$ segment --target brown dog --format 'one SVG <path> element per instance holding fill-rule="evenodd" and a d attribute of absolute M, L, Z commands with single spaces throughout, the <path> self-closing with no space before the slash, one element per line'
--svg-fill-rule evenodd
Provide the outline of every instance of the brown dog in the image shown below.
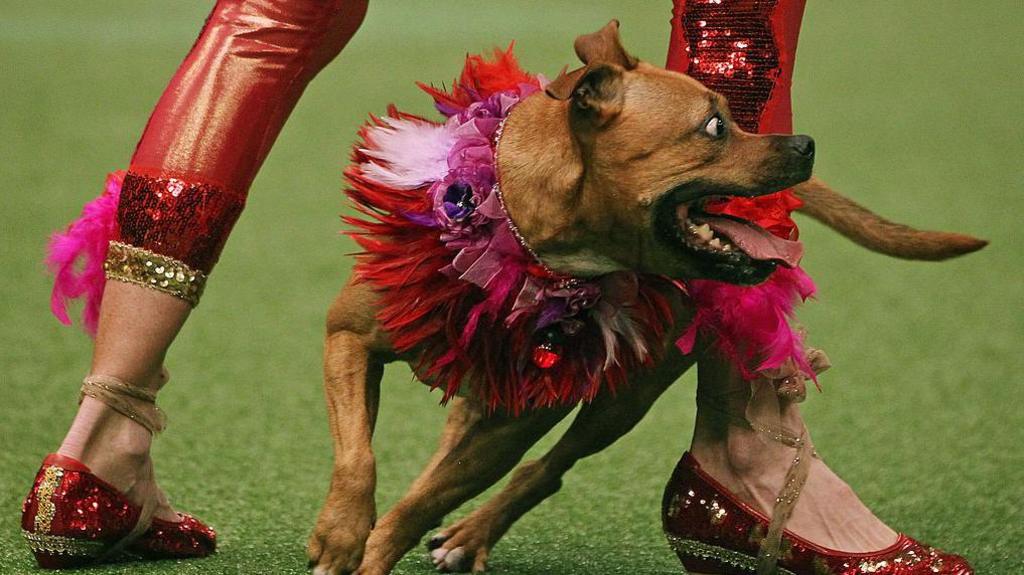
<path fill-rule="evenodd" d="M 507 209 L 525 239 L 547 265 L 563 272 L 587 277 L 623 269 L 678 278 L 709 278 L 747 284 L 763 281 L 775 265 L 746 256 L 741 249 L 702 251 L 684 231 L 688 219 L 699 216 L 702 202 L 711 196 L 762 195 L 792 186 L 805 203 L 803 211 L 864 246 L 897 257 L 938 260 L 980 249 L 986 243 L 963 235 L 919 231 L 884 220 L 810 178 L 814 155 L 813 140 L 805 136 L 754 135 L 741 131 L 730 121 L 726 101 L 691 78 L 637 61 L 622 48 L 614 21 L 599 32 L 576 39 L 576 51 L 586 66 L 556 79 L 546 91 L 523 100 L 506 124 L 500 146 L 499 166 Z M 454 399 L 438 451 L 401 500 L 378 521 L 374 503 L 375 465 L 371 444 L 384 364 L 401 359 L 416 364 L 415 357 L 398 357 L 375 317 L 376 294 L 369 285 L 350 283 L 341 290 L 328 313 L 324 366 L 330 428 L 334 439 L 335 461 L 330 490 L 309 543 L 309 556 L 316 573 L 384 574 L 450 512 L 494 483 L 515 467 L 527 449 L 570 412 L 569 407 L 537 409 L 515 417 L 489 411 L 472 397 Z M 433 542 L 449 551 L 443 565 L 446 569 L 483 571 L 489 550 L 514 521 L 560 487 L 562 475 L 580 459 L 600 451 L 631 430 L 668 386 L 701 358 L 676 352 L 671 345 L 679 333 L 665 336 L 665 360 L 633 377 L 628 388 L 585 404 L 566 433 L 544 457 L 519 465 L 504 491 Z M 675 326 L 686 326 L 690 310 L 677 298 Z"/>

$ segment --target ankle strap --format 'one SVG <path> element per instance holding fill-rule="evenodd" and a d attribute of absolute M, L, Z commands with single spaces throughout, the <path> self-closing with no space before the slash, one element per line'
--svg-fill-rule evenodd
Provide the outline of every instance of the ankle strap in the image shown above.
<path fill-rule="evenodd" d="M 785 445 L 797 450 L 786 474 L 782 488 L 776 497 L 767 531 L 760 543 L 757 564 L 757 575 L 775 575 L 779 558 L 784 528 L 791 516 L 809 474 L 811 460 L 819 456 L 808 441 L 805 426 L 796 432 L 772 421 L 752 420 L 746 415 L 738 415 L 719 397 L 698 393 L 697 402 L 700 407 L 713 410 L 723 416 L 730 424 L 754 431 L 760 436 Z M 763 373 L 763 381 L 751 385 L 769 385 L 780 400 L 801 402 L 806 395 L 804 375 L 791 363 L 783 368 Z M 810 348 L 806 351 L 808 362 L 817 375 L 832 366 L 826 354 L 821 350 Z M 752 388 L 747 410 L 748 414 L 757 391 Z"/>
<path fill-rule="evenodd" d="M 166 426 L 166 417 L 163 411 L 155 405 L 156 393 L 128 383 L 113 376 L 99 375 L 90 375 L 84 379 L 81 389 L 80 401 L 88 396 L 104 403 L 116 411 L 138 423 L 155 435 L 163 431 Z"/>

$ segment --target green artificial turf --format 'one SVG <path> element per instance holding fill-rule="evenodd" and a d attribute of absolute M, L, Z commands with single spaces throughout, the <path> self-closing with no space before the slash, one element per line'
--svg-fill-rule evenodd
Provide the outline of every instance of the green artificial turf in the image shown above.
<path fill-rule="evenodd" d="M 823 378 L 824 393 L 811 395 L 805 410 L 820 452 L 878 514 L 899 530 L 968 556 L 983 574 L 1024 574 L 1019 542 L 1024 538 L 1021 392 L 1024 312 L 1020 219 L 1024 212 L 1020 27 L 1024 6 L 1019 0 L 964 2 L 921 0 L 812 1 L 807 8 L 795 80 L 796 127 L 818 139 L 818 175 L 876 211 L 923 227 L 966 231 L 993 241 L 982 253 L 942 264 L 894 261 L 858 248 L 818 224 L 801 219 L 809 269 L 821 292 L 800 314 L 814 344 L 828 350 L 836 367 Z M 431 113 L 413 81 L 451 81 L 465 53 L 515 41 L 525 66 L 551 76 L 573 60 L 572 39 L 618 17 L 626 47 L 655 64 L 665 61 L 670 1 L 416 2 L 374 1 L 362 31 L 306 92 L 251 191 L 249 203 L 199 308 L 167 358 L 174 382 L 160 396 L 171 426 L 154 447 L 159 477 L 175 504 L 208 520 L 220 530 L 220 551 L 208 560 L 99 567 L 90 573 L 305 573 L 304 543 L 327 488 L 331 452 L 320 383 L 321 334 L 325 308 L 350 271 L 352 243 L 338 235 L 343 204 L 340 174 L 358 123 L 392 101 L 413 112 Z M 76 217 L 82 203 L 99 193 L 105 172 L 125 166 L 153 103 L 191 44 L 208 9 L 207 2 L 49 0 L 41 2 L 4 1 L 0 17 L 0 178 L 3 184 L 0 292 L 0 573 L 29 573 L 36 569 L 18 531 L 19 505 L 43 455 L 56 448 L 75 410 L 77 384 L 89 366 L 90 342 L 80 331 L 61 327 L 47 312 L 49 282 L 40 263 L 46 235 Z M 493 551 L 494 573 L 595 574 L 680 573 L 659 529 L 659 501 L 664 483 L 688 441 L 694 413 L 692 373 L 670 391 L 631 435 L 573 469 L 560 492 L 521 520 Z M 388 369 L 376 440 L 381 510 L 395 502 L 434 448 L 445 410 L 402 366 Z M 395 573 L 414 575 L 433 572 L 419 550 L 402 561 Z M 551 446 L 556 430 L 531 453 Z"/>

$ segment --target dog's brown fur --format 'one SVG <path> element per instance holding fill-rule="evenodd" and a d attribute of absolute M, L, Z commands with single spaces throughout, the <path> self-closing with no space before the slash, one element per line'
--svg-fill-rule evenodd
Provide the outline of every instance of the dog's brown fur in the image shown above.
<path fill-rule="evenodd" d="M 805 204 L 803 211 L 870 249 L 912 259 L 941 259 L 980 249 L 985 243 L 966 236 L 918 231 L 880 218 L 813 179 L 792 156 L 792 137 L 749 135 L 730 125 L 726 141 L 711 141 L 701 135 L 701 126 L 715 109 L 729 122 L 725 101 L 690 78 L 639 62 L 622 49 L 614 22 L 600 31 L 577 40 L 577 52 L 586 66 L 560 76 L 548 89 L 551 97 L 536 94 L 520 104 L 506 124 L 498 159 L 507 208 L 528 242 L 550 266 L 565 272 L 591 276 L 622 268 L 686 278 L 698 277 L 700 268 L 652 235 L 652 209 L 668 192 L 693 181 L 713 182 L 724 188 L 759 194 L 793 185 Z M 405 359 L 395 354 L 375 318 L 375 292 L 366 284 L 350 283 L 341 290 L 328 313 L 324 363 L 326 397 L 335 458 L 330 491 L 309 543 L 309 558 L 317 573 L 383 575 L 448 513 L 492 485 L 515 467 L 528 448 L 570 412 L 568 407 L 536 410 L 516 417 L 490 412 L 473 397 L 454 399 L 437 452 L 403 498 L 378 521 L 374 504 L 375 464 L 371 443 L 384 364 Z M 631 385 L 613 397 L 603 394 L 582 408 L 566 433 L 544 457 L 518 466 L 505 490 L 466 518 L 447 529 L 435 545 L 461 550 L 461 560 L 446 565 L 450 569 L 483 571 L 489 550 L 519 517 L 560 487 L 562 475 L 580 459 L 604 449 L 632 428 L 669 385 L 698 360 L 697 354 L 682 357 L 671 344 L 678 332 L 665 338 L 666 360 L 632 378 Z M 691 311 L 679 297 L 674 298 L 676 326 L 686 326 Z"/>

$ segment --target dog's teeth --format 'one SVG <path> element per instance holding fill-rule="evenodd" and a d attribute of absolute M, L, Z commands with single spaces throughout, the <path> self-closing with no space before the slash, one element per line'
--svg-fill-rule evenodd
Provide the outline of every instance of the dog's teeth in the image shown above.
<path fill-rule="evenodd" d="M 717 237 L 712 239 L 708 242 L 708 246 L 712 248 L 717 250 L 721 250 L 723 247 L 721 242 L 719 238 L 718 239 Z"/>
<path fill-rule="evenodd" d="M 727 252 L 728 252 L 732 251 L 733 247 L 732 245 L 727 243 L 722 246 L 722 251 Z"/>
<path fill-rule="evenodd" d="M 702 224 L 696 228 L 695 232 L 700 239 L 707 241 L 711 239 L 714 235 L 708 224 Z"/>

